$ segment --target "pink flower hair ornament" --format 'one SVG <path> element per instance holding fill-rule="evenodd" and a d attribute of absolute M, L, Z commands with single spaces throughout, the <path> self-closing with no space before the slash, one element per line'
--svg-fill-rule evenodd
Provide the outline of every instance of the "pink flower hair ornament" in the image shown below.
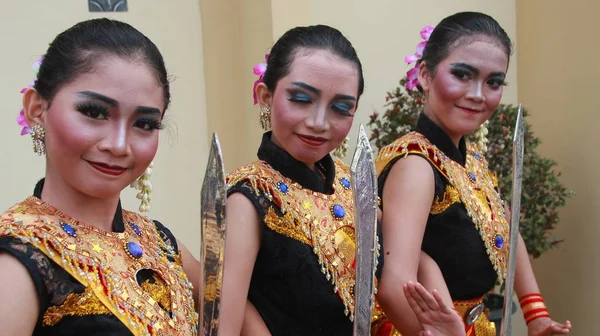
<path fill-rule="evenodd" d="M 270 54 L 265 54 L 265 63 L 261 63 L 257 64 L 253 67 L 253 72 L 254 74 L 259 76 L 259 78 L 254 82 L 253 89 L 253 94 L 254 104 L 255 106 L 258 102 L 258 98 L 256 94 L 256 87 L 257 87 L 259 83 L 261 83 L 266 72 L 268 59 Z"/>
<path fill-rule="evenodd" d="M 19 115 L 16 120 L 18 125 L 22 127 L 21 133 L 19 133 L 23 136 L 31 133 L 31 130 L 25 119 L 24 113 L 24 109 L 21 109 Z M 32 67 L 36 78 L 40 67 L 45 55 L 42 55 L 40 59 L 33 63 Z M 36 80 L 34 80 L 26 87 L 21 89 L 20 93 L 22 94 L 26 92 L 29 88 L 33 88 L 35 84 Z"/>
<path fill-rule="evenodd" d="M 406 56 L 404 60 L 408 65 L 415 63 L 414 67 L 407 71 L 406 75 L 407 77 L 407 81 L 405 85 L 406 89 L 410 90 L 414 90 L 418 86 L 419 64 L 421 59 L 423 55 L 423 52 L 432 32 L 434 31 L 434 27 L 429 25 L 420 30 L 420 35 L 423 41 L 422 41 L 417 45 L 415 53 L 411 55 Z"/>

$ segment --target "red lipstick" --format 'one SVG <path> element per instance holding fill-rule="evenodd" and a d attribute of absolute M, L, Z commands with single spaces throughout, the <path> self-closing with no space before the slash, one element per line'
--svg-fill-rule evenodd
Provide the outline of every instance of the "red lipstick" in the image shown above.
<path fill-rule="evenodd" d="M 297 134 L 300 139 L 301 140 L 305 143 L 311 146 L 317 147 L 323 145 L 327 140 L 327 139 L 320 137 L 316 137 L 307 135 L 303 135 Z"/>
<path fill-rule="evenodd" d="M 126 170 L 127 169 L 119 166 L 109 165 L 104 163 L 94 162 L 88 161 L 88 162 L 92 167 L 101 172 L 112 176 L 119 176 L 123 174 Z"/>

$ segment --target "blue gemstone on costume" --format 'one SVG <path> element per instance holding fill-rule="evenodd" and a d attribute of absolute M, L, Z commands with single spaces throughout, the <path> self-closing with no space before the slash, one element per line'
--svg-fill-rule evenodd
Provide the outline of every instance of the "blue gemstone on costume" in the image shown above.
<path fill-rule="evenodd" d="M 498 234 L 498 235 L 495 236 L 494 242 L 496 247 L 498 248 L 502 248 L 504 244 L 504 240 L 502 236 Z"/>
<path fill-rule="evenodd" d="M 140 229 L 135 223 L 131 222 L 129 222 L 129 224 L 138 236 L 141 236 L 142 235 L 142 231 Z"/>
<path fill-rule="evenodd" d="M 473 155 L 472 153 L 473 157 L 474 157 L 478 160 L 481 160 L 482 159 L 480 155 L 478 153 L 474 152 L 473 151 Z"/>
<path fill-rule="evenodd" d="M 476 182 L 476 177 L 474 173 L 470 172 L 468 172 L 469 178 L 474 182 Z"/>
<path fill-rule="evenodd" d="M 77 234 L 74 228 L 70 225 L 66 223 L 62 222 L 60 224 L 62 229 L 69 235 L 73 237 L 77 237 Z"/>
<path fill-rule="evenodd" d="M 337 204 L 334 204 L 332 208 L 332 212 L 335 218 L 339 219 L 344 218 L 345 214 L 345 210 L 341 205 Z"/>
<path fill-rule="evenodd" d="M 340 179 L 340 182 L 344 189 L 348 190 L 349 188 L 350 190 L 351 185 L 350 181 L 346 178 L 344 177 Z"/>
<path fill-rule="evenodd" d="M 286 183 L 283 182 L 279 182 L 278 185 L 279 190 L 285 194 L 286 193 L 290 190 L 289 189 Z"/>
<path fill-rule="evenodd" d="M 136 259 L 140 258 L 143 255 L 143 251 L 140 245 L 134 242 L 128 242 L 126 245 L 127 250 L 132 257 Z"/>

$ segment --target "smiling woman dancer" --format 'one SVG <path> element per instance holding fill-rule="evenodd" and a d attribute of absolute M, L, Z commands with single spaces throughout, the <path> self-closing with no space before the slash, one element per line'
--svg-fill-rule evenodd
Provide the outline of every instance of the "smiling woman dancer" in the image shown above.
<path fill-rule="evenodd" d="M 511 42 L 507 34 L 493 18 L 482 13 L 464 12 L 445 17 L 432 31 L 422 31 L 427 41 L 414 69 L 409 72 L 409 89 L 418 85 L 424 94 L 425 104 L 414 132 L 407 134 L 381 150 L 376 163 L 383 209 L 382 226 L 386 262 L 383 268 L 378 299 L 387 316 L 404 336 L 415 335 L 421 328 L 408 307 L 402 285 L 417 278 L 419 263 L 418 252 L 423 250 L 438 264 L 456 309 L 463 314 L 467 335 L 496 336 L 495 326 L 481 313 L 483 295 L 492 289 L 498 279 L 503 279 L 506 271 L 508 228 L 504 206 L 498 191 L 497 182 L 489 170 L 483 153 L 465 141 L 465 136 L 473 132 L 492 116 L 501 99 L 511 52 Z M 553 321 L 545 307 L 531 267 L 523 240 L 519 237 L 514 289 L 520 298 L 530 336 L 570 333 L 570 321 L 562 324 Z"/>
<path fill-rule="evenodd" d="M 0 215 L 0 323 L 3 335 L 197 335 L 197 317 L 193 297 L 198 297 L 188 279 L 199 279 L 199 264 L 163 224 L 121 208 L 120 192 L 132 183 L 141 188 L 142 210 L 146 210 L 150 186 L 147 180 L 151 163 L 156 154 L 162 120 L 170 99 L 169 82 L 161 53 L 149 39 L 130 25 L 109 19 L 96 19 L 79 23 L 57 36 L 41 61 L 36 81 L 23 91 L 23 110 L 18 122 L 24 127 L 22 134 L 31 134 L 36 154 L 45 155 L 46 167 L 45 177 L 38 182 L 32 195 Z"/>
<path fill-rule="evenodd" d="M 260 122 L 265 130 L 258 153 L 259 160 L 237 169 L 228 175 L 227 231 L 220 322 L 221 335 L 319 335 L 352 335 L 352 329 L 355 243 L 354 238 L 352 189 L 348 167 L 340 161 L 334 161 L 329 153 L 342 143 L 350 130 L 364 86 L 361 64 L 351 43 L 337 30 L 327 25 L 292 28 L 274 44 L 265 64 L 256 67 L 255 72 L 261 76 L 254 86 L 255 102 L 261 106 Z M 420 316 L 433 316 L 431 324 L 437 323 L 437 316 L 444 313 L 443 306 L 424 311 Z M 435 301 L 431 294 L 413 291 L 416 302 Z"/>

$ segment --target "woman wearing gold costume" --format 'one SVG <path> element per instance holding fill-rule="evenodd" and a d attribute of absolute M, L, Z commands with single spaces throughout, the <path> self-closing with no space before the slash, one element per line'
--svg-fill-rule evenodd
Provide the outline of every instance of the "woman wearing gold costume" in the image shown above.
<path fill-rule="evenodd" d="M 108 19 L 96 19 L 79 23 L 57 36 L 40 62 L 36 81 L 23 91 L 23 110 L 17 121 L 24 127 L 22 134 L 32 135 L 35 152 L 46 159 L 46 176 L 36 184 L 32 195 L 0 215 L 0 324 L 4 335 L 197 335 L 197 315 L 194 302 L 197 293 L 189 279 L 199 279 L 198 263 L 166 227 L 141 215 L 121 208 L 120 192 L 131 184 L 140 189 L 141 211 L 147 210 L 151 186 L 148 180 L 152 160 L 156 154 L 162 120 L 170 99 L 169 82 L 161 53 L 147 37 L 128 24 Z"/>
<path fill-rule="evenodd" d="M 276 42 L 267 56 L 267 63 L 257 65 L 254 70 L 260 77 L 254 85 L 255 103 L 261 106 L 260 122 L 265 130 L 257 155 L 259 160 L 235 170 L 228 177 L 227 231 L 225 253 L 225 264 L 220 317 L 220 335 L 351 335 L 354 310 L 355 251 L 353 197 L 349 169 L 342 161 L 333 159 L 329 153 L 342 143 L 348 134 L 364 87 L 361 64 L 351 43 L 336 29 L 320 25 L 290 29 Z M 435 297 L 418 284 L 406 289 L 415 306 L 427 300 L 436 304 Z M 429 324 L 436 324 L 439 316 L 444 316 L 443 304 L 419 311 L 418 316 L 433 316 Z"/>
<path fill-rule="evenodd" d="M 421 328 L 407 304 L 405 294 L 401 289 L 402 284 L 416 279 L 419 265 L 419 251 L 423 251 L 433 258 L 439 267 L 455 308 L 464 320 L 466 335 L 496 336 L 495 326 L 482 313 L 482 297 L 506 276 L 509 225 L 495 177 L 489 170 L 483 152 L 473 144 L 467 143 L 464 137 L 481 127 L 493 114 L 501 99 L 511 52 L 511 41 L 505 32 L 492 17 L 481 13 L 465 12 L 446 17 L 435 29 L 421 32 L 424 39 L 416 55 L 407 58 L 407 62 L 417 64 L 408 74 L 408 88 L 418 87 L 424 93 L 425 105 L 414 132 L 407 134 L 381 150 L 376 163 L 383 211 L 382 224 L 385 260 L 380 283 L 378 299 L 386 315 L 398 330 L 390 330 L 386 335 L 401 333 L 405 336 L 416 335 Z M 571 327 L 570 321 L 563 324 L 552 321 L 545 307 L 532 271 L 524 243 L 520 237 L 515 278 L 515 290 L 520 299 L 530 335 L 568 334 Z M 438 288 L 442 293 L 447 288 Z"/>

